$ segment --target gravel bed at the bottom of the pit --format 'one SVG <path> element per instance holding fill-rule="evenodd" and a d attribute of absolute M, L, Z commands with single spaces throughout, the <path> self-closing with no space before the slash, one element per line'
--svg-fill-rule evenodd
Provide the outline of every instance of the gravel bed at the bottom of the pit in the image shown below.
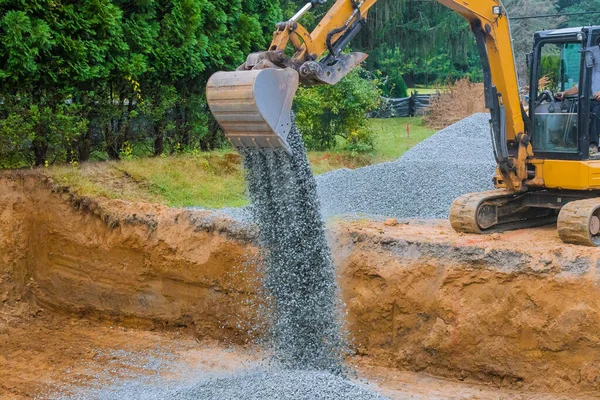
<path fill-rule="evenodd" d="M 106 388 L 87 390 L 81 394 L 67 398 L 80 399 L 115 400 L 119 399 L 138 400 L 254 400 L 272 399 L 279 400 L 338 400 L 359 400 L 386 399 L 369 388 L 364 384 L 351 381 L 342 377 L 325 372 L 294 370 L 253 370 L 251 371 L 240 371 L 230 374 L 220 374 L 205 378 L 183 381 L 163 381 L 159 379 L 151 383 L 144 380 L 123 381 Z"/>

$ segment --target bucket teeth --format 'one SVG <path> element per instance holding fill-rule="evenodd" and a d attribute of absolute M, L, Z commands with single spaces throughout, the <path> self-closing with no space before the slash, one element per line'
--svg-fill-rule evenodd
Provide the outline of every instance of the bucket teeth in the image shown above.
<path fill-rule="evenodd" d="M 291 109 L 293 101 L 299 82 L 298 72 L 290 68 L 282 69 L 272 69 L 225 72 L 215 73 L 209 80 L 207 84 L 207 100 L 211 111 L 229 139 L 236 148 L 283 148 L 291 153 L 287 138 L 291 128 Z"/>

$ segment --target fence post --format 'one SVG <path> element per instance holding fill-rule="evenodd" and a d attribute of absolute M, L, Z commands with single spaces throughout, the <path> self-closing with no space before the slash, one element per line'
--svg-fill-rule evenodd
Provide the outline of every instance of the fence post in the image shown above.
<path fill-rule="evenodd" d="M 412 92 L 411 92 L 409 104 L 409 116 L 412 117 L 416 115 L 416 99 L 417 93 L 418 92 L 414 91 Z"/>

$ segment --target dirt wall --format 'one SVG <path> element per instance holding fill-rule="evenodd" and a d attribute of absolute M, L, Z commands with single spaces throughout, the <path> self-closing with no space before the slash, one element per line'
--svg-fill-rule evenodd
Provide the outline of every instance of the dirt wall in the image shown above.
<path fill-rule="evenodd" d="M 84 314 L 115 318 L 123 323 L 148 326 L 193 326 L 200 337 L 224 340 L 244 341 L 247 334 L 236 326 L 245 326 L 249 318 L 248 303 L 253 294 L 251 285 L 254 269 L 244 267 L 257 253 L 251 244 L 252 232 L 230 229 L 220 221 L 200 213 L 192 213 L 151 204 L 133 204 L 116 200 L 94 200 L 75 196 L 34 174 L 4 176 L 0 181 L 2 192 L 0 199 L 0 255 L 3 280 L 10 289 L 3 293 L 23 293 L 24 283 L 29 283 L 29 295 L 42 307 Z"/>
<path fill-rule="evenodd" d="M 18 176 L 0 178 L 0 303 L 8 303 L 12 304 L 28 297 L 27 251 L 28 235 L 28 220 L 27 215 L 30 209 L 26 203 L 24 194 L 26 189 L 24 179 Z"/>
<path fill-rule="evenodd" d="M 463 379 L 476 379 L 505 386 L 565 392 L 571 390 L 598 392 L 600 385 L 600 297 L 597 270 L 599 250 L 561 244 L 553 227 L 489 238 L 486 243 L 479 237 L 471 244 L 472 236 L 459 236 L 444 223 L 437 226 L 405 226 L 389 228 L 381 224 L 352 224 L 336 229 L 334 251 L 337 263 L 342 266 L 343 296 L 349 310 L 348 324 L 360 353 L 383 365 Z"/>

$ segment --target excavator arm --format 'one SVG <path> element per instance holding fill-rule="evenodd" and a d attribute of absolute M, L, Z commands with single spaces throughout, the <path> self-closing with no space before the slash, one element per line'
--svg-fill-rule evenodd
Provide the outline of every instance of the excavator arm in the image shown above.
<path fill-rule="evenodd" d="M 288 21 L 277 24 L 272 43 L 267 51 L 251 54 L 237 71 L 215 73 L 207 83 L 207 99 L 212 112 L 235 147 L 282 148 L 289 150 L 287 136 L 291 127 L 290 113 L 294 96 L 299 85 L 334 84 L 359 65 L 368 55 L 342 52 L 365 24 L 368 12 L 377 0 L 337 0 L 311 34 L 298 22 L 306 12 L 325 1 L 319 0 L 310 2 Z M 508 19 L 500 0 L 436 0 L 441 4 L 460 14 L 467 19 L 476 38 L 484 75 L 486 108 L 490 109 L 493 145 L 502 184 L 514 191 L 522 190 L 522 182 L 527 179 L 526 158 L 532 155 L 518 92 L 518 84 Z M 291 47 L 294 55 L 288 56 L 285 51 Z"/>

